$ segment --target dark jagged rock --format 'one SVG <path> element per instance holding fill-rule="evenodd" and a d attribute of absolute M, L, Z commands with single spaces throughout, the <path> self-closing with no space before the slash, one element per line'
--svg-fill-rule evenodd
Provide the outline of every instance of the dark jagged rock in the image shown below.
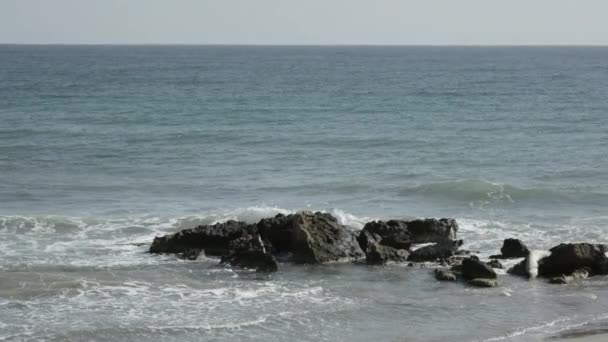
<path fill-rule="evenodd" d="M 493 268 L 499 269 L 503 269 L 503 265 L 497 260 L 492 260 L 488 262 L 487 261 L 487 265 Z"/>
<path fill-rule="evenodd" d="M 358 235 L 357 240 L 359 245 L 366 255 L 367 264 L 384 264 L 389 261 L 401 262 L 406 261 L 409 254 L 408 250 L 411 244 L 411 236 L 407 230 L 407 226 L 401 221 L 392 220 L 387 222 L 379 221 L 368 222 L 363 229 Z"/>
<path fill-rule="evenodd" d="M 462 245 L 462 239 L 457 241 L 444 241 L 436 244 L 423 247 L 418 249 L 411 252 L 408 258 L 409 261 L 421 262 L 426 261 L 435 261 L 443 259 L 447 259 L 455 255 L 458 249 L 458 247 Z"/>
<path fill-rule="evenodd" d="M 278 264 L 274 257 L 268 253 L 259 234 L 245 235 L 230 242 L 229 251 L 227 255 L 223 256 L 220 263 L 242 268 L 253 269 L 259 272 L 274 272 L 278 270 Z"/>
<path fill-rule="evenodd" d="M 529 260 L 530 256 L 526 257 L 526 258 L 507 270 L 507 273 L 518 276 L 530 278 L 532 277 L 529 270 L 529 265 L 530 261 Z"/>
<path fill-rule="evenodd" d="M 278 214 L 274 217 L 261 219 L 257 224 L 258 230 L 263 240 L 268 243 L 268 244 L 274 253 L 284 253 L 291 252 L 293 244 L 292 245 L 293 227 L 293 215 L 288 215 Z"/>
<path fill-rule="evenodd" d="M 455 240 L 457 236 L 458 225 L 455 219 L 443 218 L 441 219 L 423 219 L 408 221 L 404 221 L 407 227 L 408 232 L 411 234 L 412 243 L 429 243 L 434 242 L 438 243 L 447 240 Z"/>
<path fill-rule="evenodd" d="M 592 266 L 592 270 L 595 275 L 608 275 L 608 258 L 600 258 L 594 262 Z"/>
<path fill-rule="evenodd" d="M 219 256 L 225 254 L 228 250 L 230 242 L 246 233 L 258 231 L 256 225 L 249 225 L 243 222 L 232 221 L 228 221 L 224 223 L 218 223 L 214 225 L 205 225 L 190 229 L 183 230 L 177 233 L 155 238 L 150 248 L 150 253 L 184 253 L 191 250 L 203 250 L 208 255 L 214 255 Z"/>
<path fill-rule="evenodd" d="M 550 249 L 551 255 L 538 261 L 538 274 L 545 277 L 553 277 L 563 275 L 569 275 L 578 269 L 588 267 L 592 269 L 605 262 L 606 257 L 600 246 L 587 243 L 576 243 L 574 244 L 561 244 Z"/>
<path fill-rule="evenodd" d="M 366 260 L 367 264 L 374 265 L 381 265 L 385 264 L 390 261 L 399 262 L 403 262 L 407 261 L 409 254 L 405 249 L 399 249 L 378 244 L 379 243 L 373 243 L 367 248 L 366 253 Z"/>
<path fill-rule="evenodd" d="M 501 256 L 499 257 L 506 258 L 515 258 L 526 257 L 530 252 L 529 250 L 521 240 L 517 239 L 505 239 L 502 246 L 501 251 Z"/>
<path fill-rule="evenodd" d="M 203 249 L 190 248 L 192 249 L 186 249 L 184 250 L 180 253 L 178 253 L 178 257 L 182 259 L 189 260 L 196 260 L 200 255 L 205 253 L 201 250 Z"/>
<path fill-rule="evenodd" d="M 326 213 L 303 212 L 290 215 L 278 215 L 272 219 L 264 219 L 258 223 L 258 229 L 262 238 L 273 246 L 275 253 L 288 252 L 292 254 L 293 261 L 301 263 L 320 263 L 333 261 L 358 259 L 364 256 L 354 235 L 348 228 L 338 223 L 336 218 Z"/>
<path fill-rule="evenodd" d="M 391 220 L 386 222 L 382 221 L 376 221 L 368 222 L 360 233 L 357 239 L 362 250 L 366 250 L 371 244 L 379 243 L 385 246 L 401 249 L 408 250 L 411 244 L 411 235 L 407 228 L 407 224 L 403 221 Z"/>
<path fill-rule="evenodd" d="M 483 262 L 477 259 L 472 258 L 468 258 L 463 260 L 462 265 L 462 273 L 465 278 L 470 279 L 482 278 L 487 279 L 494 279 L 497 277 L 494 271 L 490 266 Z"/>
<path fill-rule="evenodd" d="M 497 287 L 499 282 L 495 279 L 485 278 L 476 278 L 468 281 L 468 284 L 473 286 L 480 287 Z"/>
<path fill-rule="evenodd" d="M 456 281 L 457 277 L 455 273 L 449 270 L 445 269 L 435 269 L 434 274 L 436 279 L 442 281 Z"/>

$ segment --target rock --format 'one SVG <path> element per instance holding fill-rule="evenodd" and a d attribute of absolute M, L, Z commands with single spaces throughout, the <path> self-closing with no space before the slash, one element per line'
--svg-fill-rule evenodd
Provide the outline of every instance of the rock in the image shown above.
<path fill-rule="evenodd" d="M 232 266 L 249 269 L 254 269 L 259 272 L 276 272 L 278 269 L 278 264 L 274 257 L 269 253 L 267 251 L 259 234 L 256 233 L 252 235 L 246 235 L 231 241 L 228 254 L 222 257 L 220 264 L 228 264 Z"/>
<path fill-rule="evenodd" d="M 192 248 L 190 249 L 186 249 L 176 255 L 180 258 L 187 260 L 196 260 L 199 256 L 200 254 L 204 254 L 203 250 L 201 249 Z"/>
<path fill-rule="evenodd" d="M 561 244 L 550 249 L 551 254 L 547 257 L 543 258 L 538 261 L 538 274 L 545 277 L 552 277 L 572 274 L 575 270 L 586 267 L 593 268 L 598 268 L 597 265 L 601 264 L 606 257 L 601 248 L 597 245 L 586 243 L 576 243 L 574 244 Z"/>
<path fill-rule="evenodd" d="M 456 274 L 449 270 L 445 269 L 435 269 L 434 274 L 436 279 L 442 281 L 455 281 L 458 279 L 457 278 Z"/>
<path fill-rule="evenodd" d="M 291 252 L 293 261 L 300 263 L 320 263 L 333 261 L 348 260 L 363 258 L 364 255 L 353 233 L 343 225 L 339 224 L 332 215 L 325 213 L 300 212 L 292 215 L 278 215 L 273 219 L 261 220 L 257 226 L 263 240 L 268 241 L 273 247 L 275 252 Z"/>
<path fill-rule="evenodd" d="M 530 252 L 523 242 L 518 239 L 504 239 L 503 245 L 501 249 L 501 253 L 503 258 L 515 258 L 526 257 Z"/>
<path fill-rule="evenodd" d="M 411 252 L 408 258 L 409 261 L 421 262 L 428 261 L 435 261 L 443 259 L 447 259 L 454 256 L 459 246 L 462 245 L 462 239 L 457 241 L 445 241 L 432 245 L 422 247 Z"/>
<path fill-rule="evenodd" d="M 526 277 L 530 277 L 529 273 L 527 269 L 527 262 L 526 260 L 522 260 L 522 261 L 518 263 L 511 268 L 507 270 L 507 273 L 519 276 Z"/>
<path fill-rule="evenodd" d="M 492 260 L 486 263 L 490 267 L 498 269 L 503 269 L 503 265 L 497 260 Z"/>
<path fill-rule="evenodd" d="M 480 287 L 497 287 L 499 282 L 495 279 L 483 278 L 476 278 L 468 281 L 468 284 L 473 286 Z"/>
<path fill-rule="evenodd" d="M 411 236 L 412 243 L 430 243 L 434 242 L 438 243 L 447 240 L 455 240 L 457 236 L 458 225 L 455 219 L 444 218 L 440 219 L 423 219 L 408 221 L 404 221 Z"/>
<path fill-rule="evenodd" d="M 594 274 L 597 275 L 608 275 L 608 258 L 603 257 L 605 258 L 600 258 L 593 263 L 592 268 Z"/>
<path fill-rule="evenodd" d="M 214 225 L 205 225 L 190 229 L 186 229 L 174 234 L 164 236 L 155 238 L 149 250 L 150 253 L 187 253 L 192 250 L 204 250 L 207 255 L 214 255 L 219 256 L 228 252 L 229 242 L 251 231 L 257 231 L 256 225 L 249 225 L 243 222 L 228 221 L 224 223 L 218 223 Z"/>
<path fill-rule="evenodd" d="M 572 281 L 572 277 L 562 275 L 560 276 L 551 278 L 549 281 L 550 284 L 568 284 Z"/>
<path fill-rule="evenodd" d="M 561 275 L 556 277 L 550 278 L 549 283 L 554 284 L 568 284 L 573 281 L 579 279 L 584 279 L 589 278 L 590 274 L 589 270 L 585 269 L 577 269 L 579 270 L 575 270 L 572 274 L 568 275 Z"/>
<path fill-rule="evenodd" d="M 398 249 L 374 243 L 370 245 L 366 251 L 366 260 L 367 264 L 374 265 L 381 265 L 385 264 L 390 261 L 399 262 L 406 262 L 409 254 L 405 249 Z"/>
<path fill-rule="evenodd" d="M 391 220 L 386 222 L 382 221 L 377 221 L 367 222 L 357 239 L 362 250 L 366 250 L 371 244 L 377 243 L 398 249 L 409 250 L 411 243 L 411 235 L 407 228 L 407 224 L 403 221 Z"/>
<path fill-rule="evenodd" d="M 496 279 L 496 274 L 492 268 L 485 263 L 480 261 L 473 258 L 468 258 L 463 260 L 462 265 L 462 273 L 465 278 L 470 279 L 482 278 L 487 279 Z"/>
<path fill-rule="evenodd" d="M 294 215 L 289 215 L 278 214 L 272 218 L 265 218 L 259 221 L 257 225 L 258 230 L 262 238 L 271 248 L 273 253 L 286 253 L 291 251 L 293 247 L 292 240 L 294 227 L 293 222 Z"/>

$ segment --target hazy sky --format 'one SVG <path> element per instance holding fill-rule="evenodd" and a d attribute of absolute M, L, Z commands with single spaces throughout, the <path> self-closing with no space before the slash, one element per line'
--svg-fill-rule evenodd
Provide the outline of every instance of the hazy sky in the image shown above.
<path fill-rule="evenodd" d="M 608 0 L 278 0 L 7 0 L 0 0 L 0 43 L 108 43 L 265 44 L 595 44 L 608 45 Z"/>

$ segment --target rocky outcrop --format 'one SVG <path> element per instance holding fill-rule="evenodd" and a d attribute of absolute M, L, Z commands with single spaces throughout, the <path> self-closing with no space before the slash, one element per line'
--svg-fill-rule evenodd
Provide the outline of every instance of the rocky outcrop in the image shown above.
<path fill-rule="evenodd" d="M 475 257 L 471 257 L 463 260 L 462 263 L 462 275 L 467 279 L 495 279 L 498 277 L 492 267 L 481 261 Z"/>
<path fill-rule="evenodd" d="M 382 245 L 378 243 L 371 243 L 366 250 L 366 260 L 367 264 L 372 265 L 383 265 L 389 262 L 404 262 L 408 260 L 409 253 L 404 249 L 399 249 Z"/>
<path fill-rule="evenodd" d="M 550 249 L 550 255 L 538 261 L 538 275 L 545 277 L 553 277 L 563 275 L 569 275 L 579 269 L 586 268 L 600 270 L 606 263 L 607 258 L 602 247 L 594 244 L 584 243 L 571 243 L 567 244 L 561 244 Z"/>
<path fill-rule="evenodd" d="M 434 242 L 437 243 L 448 240 L 455 240 L 457 237 L 458 225 L 455 219 L 443 218 L 441 219 L 421 219 L 409 221 L 402 221 L 406 224 L 407 229 L 411 236 L 412 243 L 430 243 Z"/>
<path fill-rule="evenodd" d="M 376 221 L 368 222 L 360 233 L 357 239 L 361 248 L 365 250 L 372 244 L 379 243 L 385 246 L 407 250 L 411 247 L 411 235 L 405 221 L 389 220 L 391 221 Z"/>
<path fill-rule="evenodd" d="M 177 233 L 155 238 L 149 250 L 152 253 L 168 253 L 192 255 L 192 251 L 204 251 L 206 255 L 219 256 L 223 255 L 229 251 L 229 242 L 245 234 L 247 234 L 258 231 L 256 225 L 249 225 L 244 222 L 228 221 L 227 222 L 200 226 L 190 229 L 183 230 Z"/>
<path fill-rule="evenodd" d="M 457 241 L 443 241 L 439 243 L 432 245 L 422 247 L 411 252 L 408 258 L 409 261 L 419 262 L 432 261 L 439 261 L 448 259 L 453 256 L 457 253 L 458 249 L 462 244 L 462 239 Z"/>
<path fill-rule="evenodd" d="M 258 225 L 261 237 L 270 243 L 274 251 L 291 253 L 293 261 L 300 263 L 320 263 L 334 261 L 363 259 L 364 254 L 359 245 L 353 232 L 343 225 L 339 224 L 332 215 L 325 213 L 302 212 L 286 216 L 278 215 L 274 219 L 261 221 Z"/>
<path fill-rule="evenodd" d="M 359 234 L 357 238 L 359 245 L 365 254 L 367 263 L 375 265 L 380 264 L 384 264 L 390 261 L 399 262 L 406 261 L 409 254 L 408 251 L 411 244 L 411 236 L 407 229 L 407 227 L 403 221 L 390 220 L 386 222 L 382 221 L 375 221 L 367 223 Z"/>
<path fill-rule="evenodd" d="M 266 249 L 259 234 L 256 233 L 252 235 L 245 235 L 230 242 L 228 255 L 223 256 L 220 263 L 226 265 L 249 269 L 254 269 L 259 272 L 274 272 L 278 270 L 278 265 L 275 259 Z"/>
<path fill-rule="evenodd" d="M 518 239 L 513 239 L 505 239 L 502 246 L 500 255 L 491 256 L 491 258 L 504 258 L 502 259 L 527 257 L 530 252 L 526 245 L 522 241 Z"/>

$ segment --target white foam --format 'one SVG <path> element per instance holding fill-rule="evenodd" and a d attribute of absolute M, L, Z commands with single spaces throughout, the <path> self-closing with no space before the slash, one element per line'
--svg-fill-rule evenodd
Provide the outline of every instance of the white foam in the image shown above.
<path fill-rule="evenodd" d="M 538 275 L 538 261 L 543 258 L 548 256 L 551 254 L 549 251 L 541 250 L 532 250 L 526 260 L 527 260 L 526 269 L 527 267 L 528 274 L 531 279 L 536 278 Z"/>

